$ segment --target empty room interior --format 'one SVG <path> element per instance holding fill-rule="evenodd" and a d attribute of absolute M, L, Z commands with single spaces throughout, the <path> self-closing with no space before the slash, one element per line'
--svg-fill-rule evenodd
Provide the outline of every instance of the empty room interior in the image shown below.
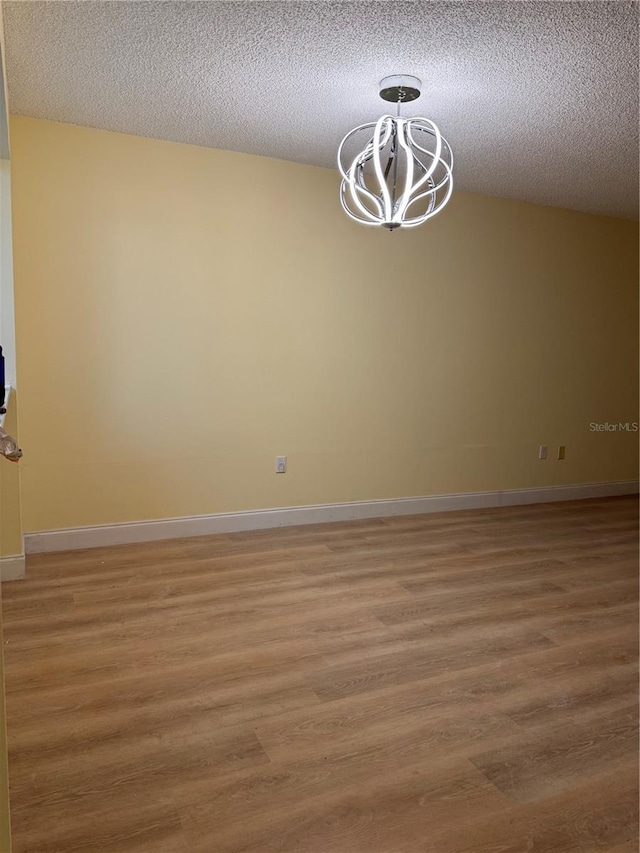
<path fill-rule="evenodd" d="M 622 1 L 373 2 L 0 0 L 0 853 L 638 853 L 638 186 L 639 5 Z"/>

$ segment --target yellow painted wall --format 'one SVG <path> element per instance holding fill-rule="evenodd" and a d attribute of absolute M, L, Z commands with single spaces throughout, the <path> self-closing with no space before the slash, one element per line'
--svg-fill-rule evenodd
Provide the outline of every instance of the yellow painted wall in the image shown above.
<path fill-rule="evenodd" d="M 590 432 L 590 422 L 637 421 L 637 223 L 457 192 L 446 211 L 422 228 L 394 234 L 353 224 L 340 210 L 336 171 L 20 117 L 11 117 L 17 329 L 20 387 L 24 525 L 27 531 L 259 508 L 636 478 L 636 434 Z M 567 444 L 567 461 L 537 462 L 537 445 Z M 289 472 L 283 476 L 272 473 L 276 454 L 289 456 Z"/>

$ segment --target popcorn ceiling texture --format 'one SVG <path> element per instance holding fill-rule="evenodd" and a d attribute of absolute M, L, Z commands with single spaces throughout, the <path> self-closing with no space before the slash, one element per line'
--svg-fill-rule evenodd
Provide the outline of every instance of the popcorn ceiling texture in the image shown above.
<path fill-rule="evenodd" d="M 257 154 L 334 168 L 336 148 L 343 135 L 355 125 L 375 119 L 386 110 L 378 95 L 378 80 L 392 73 L 410 73 L 424 80 L 423 96 L 404 111 L 434 119 L 453 147 L 455 186 L 472 191 L 617 216 L 638 216 L 638 6 L 628 2 L 307 2 L 4 2 L 9 91 L 13 113 L 152 137 Z"/>

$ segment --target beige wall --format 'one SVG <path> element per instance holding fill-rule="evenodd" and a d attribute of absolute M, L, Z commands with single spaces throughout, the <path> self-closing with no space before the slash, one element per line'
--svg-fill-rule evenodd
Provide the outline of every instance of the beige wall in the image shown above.
<path fill-rule="evenodd" d="M 637 421 L 637 223 L 457 192 L 445 212 L 422 228 L 393 234 L 352 224 L 339 208 L 335 171 L 19 117 L 11 122 L 14 235 L 25 530 L 36 530 L 257 508 L 636 478 L 636 435 L 589 432 L 590 422 Z M 537 461 L 538 444 L 567 444 L 567 461 Z M 272 473 L 275 454 L 288 454 L 290 471 L 283 477 Z"/>

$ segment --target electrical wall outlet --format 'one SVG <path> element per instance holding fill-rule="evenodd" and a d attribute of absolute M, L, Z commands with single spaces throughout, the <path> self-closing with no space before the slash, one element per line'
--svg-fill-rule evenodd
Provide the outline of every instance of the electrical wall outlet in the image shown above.
<path fill-rule="evenodd" d="M 559 446 L 558 448 L 558 452 L 557 459 L 560 460 L 564 460 L 566 455 L 566 446 Z"/>
<path fill-rule="evenodd" d="M 287 456 L 277 456 L 275 460 L 275 473 L 282 474 L 286 473 L 287 465 Z"/>
<path fill-rule="evenodd" d="M 546 446 L 543 445 L 539 446 L 539 452 L 538 456 L 539 460 L 546 460 L 547 458 L 547 453 L 548 447 Z"/>

